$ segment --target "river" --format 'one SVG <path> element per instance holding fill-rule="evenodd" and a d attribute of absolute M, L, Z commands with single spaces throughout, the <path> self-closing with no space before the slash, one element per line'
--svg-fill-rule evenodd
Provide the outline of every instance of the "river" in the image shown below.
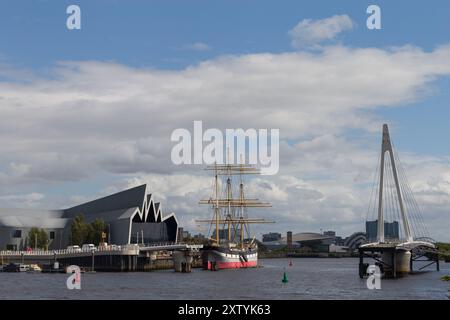
<path fill-rule="evenodd" d="M 429 271 L 406 276 L 398 279 L 382 280 L 380 290 L 369 290 L 364 279 L 358 278 L 358 259 L 350 258 L 333 259 L 329 258 L 292 258 L 293 265 L 289 266 L 289 259 L 260 259 L 261 268 L 234 270 L 222 270 L 215 272 L 195 269 L 189 274 L 175 273 L 169 270 L 165 271 L 126 273 L 85 273 L 81 275 L 81 290 L 68 290 L 66 286 L 67 274 L 15 273 L 0 273 L 0 299 L 166 299 L 170 300 L 183 299 L 342 299 L 448 299 L 450 283 L 441 281 L 442 276 L 450 273 L 450 263 L 441 263 L 441 271 L 436 273 L 434 265 Z M 285 285 L 281 281 L 285 269 L 289 280 Z"/>

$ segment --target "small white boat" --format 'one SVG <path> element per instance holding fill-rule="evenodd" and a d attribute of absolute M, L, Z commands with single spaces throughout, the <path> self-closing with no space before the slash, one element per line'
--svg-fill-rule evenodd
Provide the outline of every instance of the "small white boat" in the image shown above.
<path fill-rule="evenodd" d="M 32 264 L 30 265 L 29 266 L 29 267 L 27 271 L 30 272 L 41 272 L 42 270 L 40 266 L 36 264 Z"/>
<path fill-rule="evenodd" d="M 19 270 L 19 272 L 25 272 L 29 271 L 30 267 L 29 265 L 23 264 L 19 264 L 18 268 Z"/>

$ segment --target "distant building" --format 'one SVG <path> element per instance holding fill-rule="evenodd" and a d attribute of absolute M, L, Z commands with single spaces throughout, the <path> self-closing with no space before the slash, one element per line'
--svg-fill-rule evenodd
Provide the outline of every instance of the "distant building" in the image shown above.
<path fill-rule="evenodd" d="M 177 233 L 177 238 L 178 242 L 182 242 L 184 238 L 183 235 L 183 231 L 184 231 L 182 227 L 179 227 Z"/>
<path fill-rule="evenodd" d="M 367 242 L 366 233 L 362 232 L 356 232 L 344 239 L 344 246 L 348 247 L 349 249 L 353 250 L 357 249 L 360 245 L 365 243 Z"/>
<path fill-rule="evenodd" d="M 200 233 L 193 236 L 193 238 L 197 240 L 203 240 L 205 239 L 205 235 L 204 235 Z"/>
<path fill-rule="evenodd" d="M 281 235 L 280 233 L 276 233 L 270 232 L 272 233 L 264 234 L 263 233 L 262 240 L 264 242 L 277 241 L 281 240 Z"/>
<path fill-rule="evenodd" d="M 344 253 L 355 248 L 365 241 L 365 233 L 356 233 L 344 240 L 342 237 L 338 237 L 334 231 L 327 231 L 321 234 L 308 232 L 294 234 L 290 231 L 288 231 L 285 237 L 275 241 L 268 241 L 261 243 L 270 250 L 274 250 L 286 248 L 290 251 L 301 251 L 311 253 Z"/>
<path fill-rule="evenodd" d="M 386 240 L 395 239 L 399 239 L 399 225 L 398 221 L 388 222 L 384 221 L 384 235 Z M 378 225 L 378 220 L 374 220 L 376 221 L 366 221 L 366 235 L 367 239 L 369 242 L 378 240 L 377 239 Z"/>
<path fill-rule="evenodd" d="M 219 239 L 224 240 L 228 240 L 228 229 L 219 229 Z M 233 239 L 234 236 L 238 237 L 240 231 L 236 232 L 232 230 L 230 234 L 232 239 Z M 215 239 L 216 237 L 216 230 L 214 230 L 212 234 L 211 238 Z"/>
<path fill-rule="evenodd" d="M 336 236 L 336 232 L 334 231 L 324 231 L 323 233 L 325 236 L 329 236 L 334 237 Z"/>
<path fill-rule="evenodd" d="M 329 230 L 331 231 L 325 231 L 324 230 L 323 235 L 331 238 L 331 240 L 329 240 L 330 244 L 333 244 L 338 246 L 342 246 L 344 245 L 344 241 L 341 236 L 336 236 L 336 233 L 337 232 Z"/>
<path fill-rule="evenodd" d="M 155 203 L 151 193 L 147 192 L 146 184 L 69 208 L 60 210 L 24 209 L 6 209 L 0 208 L 0 250 L 21 250 L 28 246 L 32 246 L 28 237 L 28 232 L 34 227 L 44 230 L 48 234 L 50 250 L 64 248 L 71 244 L 71 227 L 73 219 L 77 216 L 82 214 L 86 222 L 90 223 L 96 219 L 102 219 L 108 225 L 109 242 L 120 245 L 132 243 L 171 242 L 176 242 L 178 233 L 178 223 L 174 213 L 163 216 L 160 203 Z"/>
<path fill-rule="evenodd" d="M 329 252 L 329 247 L 332 243 L 334 237 L 316 233 L 305 232 L 303 233 L 291 234 L 292 241 L 293 247 L 299 247 L 306 251 L 311 252 Z M 287 241 L 287 238 L 283 238 L 284 241 Z"/>
<path fill-rule="evenodd" d="M 331 244 L 329 247 L 329 252 L 332 253 L 344 253 L 348 252 L 350 248 L 345 246 L 335 245 L 336 244 Z"/>
<path fill-rule="evenodd" d="M 191 238 L 191 233 L 190 235 L 189 231 L 183 231 L 182 233 L 182 237 L 185 238 Z"/>
<path fill-rule="evenodd" d="M 178 238 L 177 236 L 178 242 L 182 242 L 185 239 L 187 239 L 191 237 L 190 233 L 189 232 L 184 230 L 183 228 L 179 227 L 178 230 Z"/>
<path fill-rule="evenodd" d="M 336 236 L 334 239 L 334 244 L 336 245 L 343 246 L 344 244 L 344 239 L 340 236 Z"/>
<path fill-rule="evenodd" d="M 293 247 L 292 235 L 293 235 L 292 231 L 288 231 L 287 233 L 286 242 L 288 250 L 290 250 L 291 251 Z"/>

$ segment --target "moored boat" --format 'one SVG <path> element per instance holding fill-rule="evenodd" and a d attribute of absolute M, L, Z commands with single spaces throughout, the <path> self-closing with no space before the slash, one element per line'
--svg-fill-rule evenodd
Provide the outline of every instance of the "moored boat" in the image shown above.
<path fill-rule="evenodd" d="M 209 244 L 204 246 L 202 250 L 202 255 L 203 268 L 207 270 L 250 268 L 258 266 L 258 247 L 254 239 L 249 233 L 249 225 L 256 223 L 272 223 L 263 219 L 248 219 L 247 208 L 255 208 L 270 207 L 270 204 L 261 202 L 257 199 L 249 199 L 245 198 L 243 176 L 249 174 L 258 174 L 260 170 L 248 165 L 226 165 L 216 165 L 206 168 L 214 171 L 214 187 L 213 196 L 209 199 L 201 200 L 199 204 L 204 204 L 211 205 L 214 213 L 211 220 L 198 220 L 198 222 L 205 222 L 211 225 L 210 231 L 215 227 L 212 235 L 209 239 Z M 232 176 L 239 176 L 238 189 L 236 193 L 233 189 L 234 184 L 232 180 Z M 220 184 L 219 177 L 225 177 L 224 190 L 220 192 Z M 237 198 L 232 195 L 237 193 Z"/>
<path fill-rule="evenodd" d="M 37 264 L 31 264 L 28 269 L 27 272 L 42 272 L 42 268 Z"/>
<path fill-rule="evenodd" d="M 2 272 L 25 272 L 29 270 L 29 265 L 22 264 L 16 263 L 10 263 L 8 264 L 3 266 Z"/>
<path fill-rule="evenodd" d="M 209 270 L 228 269 L 257 267 L 258 263 L 258 255 L 257 246 L 247 248 L 243 249 L 229 249 L 224 246 L 205 246 L 202 253 L 203 268 Z"/>

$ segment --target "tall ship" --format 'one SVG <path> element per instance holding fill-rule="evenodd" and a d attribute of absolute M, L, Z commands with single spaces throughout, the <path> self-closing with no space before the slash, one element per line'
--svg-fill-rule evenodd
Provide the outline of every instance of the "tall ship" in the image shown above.
<path fill-rule="evenodd" d="M 258 208 L 271 207 L 270 203 L 264 203 L 255 198 L 246 198 L 244 182 L 244 177 L 250 175 L 260 174 L 260 170 L 254 166 L 245 164 L 235 165 L 228 164 L 222 165 L 216 165 L 205 168 L 214 173 L 214 180 L 212 194 L 210 198 L 200 200 L 199 204 L 210 205 L 213 213 L 211 220 L 197 220 L 198 223 L 209 223 L 209 243 L 203 247 L 202 254 L 203 268 L 209 270 L 244 268 L 258 267 L 258 247 L 254 236 L 252 237 L 250 233 L 250 224 L 273 223 L 262 219 L 248 217 L 248 208 Z"/>

